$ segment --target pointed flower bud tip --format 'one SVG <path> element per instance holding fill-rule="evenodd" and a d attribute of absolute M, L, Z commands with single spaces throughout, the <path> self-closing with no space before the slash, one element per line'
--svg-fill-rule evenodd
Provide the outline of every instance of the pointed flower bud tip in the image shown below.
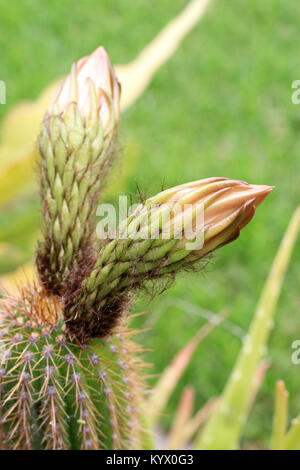
<path fill-rule="evenodd" d="M 192 250 L 194 257 L 201 258 L 206 254 L 232 241 L 238 237 L 241 229 L 245 227 L 253 217 L 256 209 L 272 190 L 274 186 L 258 185 L 252 185 L 240 180 L 232 180 L 225 178 L 209 178 L 185 184 L 163 191 L 149 200 L 147 205 L 176 205 L 176 215 L 180 206 L 183 216 L 175 215 L 173 219 L 174 232 L 176 229 L 176 224 L 180 226 L 178 231 L 186 235 L 186 228 L 188 228 L 189 236 L 190 241 L 190 233 L 194 234 L 195 238 L 202 234 L 202 243 Z M 187 210 L 192 216 L 185 218 Z"/>
<path fill-rule="evenodd" d="M 50 108 L 50 112 L 63 113 L 67 110 L 69 104 L 75 102 L 82 116 L 87 119 L 92 115 L 94 106 L 96 106 L 104 128 L 105 129 L 109 126 L 111 120 L 118 121 L 119 115 L 120 91 L 120 85 L 116 77 L 114 70 L 107 53 L 103 47 L 98 47 L 91 55 L 83 57 L 73 65 L 69 74 L 59 87 Z"/>

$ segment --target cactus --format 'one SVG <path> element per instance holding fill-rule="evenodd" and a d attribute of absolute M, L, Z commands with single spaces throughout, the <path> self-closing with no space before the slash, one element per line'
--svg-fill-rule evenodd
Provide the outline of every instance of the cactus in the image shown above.
<path fill-rule="evenodd" d="M 136 210 L 123 221 L 112 238 L 99 244 L 95 235 L 93 215 L 106 172 L 114 155 L 119 113 L 119 85 L 105 51 L 101 47 L 91 55 L 74 64 L 69 75 L 59 89 L 45 117 L 39 140 L 41 157 L 40 174 L 44 226 L 43 237 L 37 249 L 36 261 L 38 277 L 33 285 L 20 287 L 18 298 L 4 297 L 0 305 L 0 445 L 6 449 L 141 449 L 147 432 L 143 424 L 147 421 L 143 415 L 145 394 L 142 348 L 132 341 L 135 331 L 131 329 L 129 312 L 135 291 L 145 287 L 146 282 L 167 277 L 172 279 L 178 271 L 195 267 L 211 252 L 235 239 L 252 218 L 256 208 L 270 192 L 271 187 L 250 185 L 241 181 L 224 178 L 211 178 L 182 185 L 165 191 L 139 205 Z"/>
<path fill-rule="evenodd" d="M 69 334 L 61 317 L 61 305 L 57 299 L 48 297 L 43 290 L 33 286 L 22 291 L 19 299 L 6 299 L 2 306 L 1 313 L 0 339 L 1 343 L 0 390 L 0 447 L 7 449 L 64 449 L 139 448 L 139 436 L 138 403 L 143 392 L 143 384 L 141 380 L 143 363 L 135 354 L 137 347 L 130 339 L 126 320 L 119 324 L 113 335 L 104 340 L 88 344 L 81 344 Z"/>

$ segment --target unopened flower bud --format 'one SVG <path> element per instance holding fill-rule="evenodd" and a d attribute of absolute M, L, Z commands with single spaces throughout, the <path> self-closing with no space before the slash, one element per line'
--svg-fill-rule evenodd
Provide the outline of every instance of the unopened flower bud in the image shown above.
<path fill-rule="evenodd" d="M 190 253 L 186 261 L 201 258 L 208 253 L 232 241 L 238 237 L 241 229 L 247 225 L 254 215 L 256 209 L 267 196 L 274 187 L 263 185 L 251 185 L 243 181 L 224 178 L 209 178 L 178 186 L 162 192 L 152 198 L 144 205 L 150 207 L 154 204 L 158 204 L 160 208 L 164 206 L 176 207 L 175 215 L 171 212 L 170 224 L 174 232 L 182 235 L 181 240 L 175 244 L 170 253 L 177 253 L 177 257 L 185 258 Z M 191 240 L 196 242 L 195 248 L 190 245 Z M 168 265 L 172 265 L 170 257 Z M 162 234 L 165 228 L 162 227 Z M 179 255 L 179 248 L 182 253 Z"/>
<path fill-rule="evenodd" d="M 98 117 L 100 125 L 103 129 L 105 134 L 117 124 L 119 117 L 120 93 L 120 85 L 116 77 L 108 55 L 103 47 L 99 47 L 89 56 L 84 57 L 77 62 L 73 64 L 70 73 L 59 87 L 49 110 L 49 114 L 61 114 L 68 113 L 69 104 L 75 103 L 82 118 L 88 122 Z"/>
<path fill-rule="evenodd" d="M 71 265 L 77 269 L 91 252 L 91 240 L 94 231 L 90 221 L 106 174 L 115 153 L 114 148 L 119 116 L 120 86 L 108 56 L 103 48 L 99 47 L 92 55 L 83 58 L 73 65 L 70 73 L 60 86 L 46 114 L 39 140 L 41 159 L 41 184 L 45 225 L 44 240 L 40 245 L 37 255 L 37 264 L 42 282 L 49 292 L 57 294 L 63 291 L 64 280 L 67 278 Z"/>
<path fill-rule="evenodd" d="M 106 334 L 114 325 L 120 314 L 122 304 L 132 289 L 142 287 L 146 281 L 160 278 L 167 274 L 175 273 L 181 269 L 187 269 L 213 251 L 237 238 L 241 229 L 247 225 L 252 218 L 256 209 L 271 191 L 273 187 L 262 185 L 251 185 L 242 181 L 223 178 L 210 178 L 181 185 L 162 192 L 138 206 L 135 212 L 122 222 L 115 239 L 111 240 L 102 250 L 89 277 L 83 281 L 82 290 L 68 304 L 65 311 L 69 327 L 75 331 L 79 329 L 101 336 Z M 82 329 L 82 321 L 86 326 Z"/>

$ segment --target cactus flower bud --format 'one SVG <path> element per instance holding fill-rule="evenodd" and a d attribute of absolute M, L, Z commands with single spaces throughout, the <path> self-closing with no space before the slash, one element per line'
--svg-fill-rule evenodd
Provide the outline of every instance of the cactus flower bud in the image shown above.
<path fill-rule="evenodd" d="M 252 218 L 256 209 L 271 191 L 273 187 L 262 185 L 251 185 L 242 181 L 223 178 L 209 178 L 171 188 L 149 199 L 138 207 L 135 212 L 122 223 L 116 236 L 102 250 L 89 277 L 84 280 L 80 294 L 76 293 L 66 305 L 65 313 L 69 326 L 77 335 L 79 330 L 91 335 L 105 336 L 115 324 L 122 313 L 121 305 L 129 296 L 132 289 L 142 287 L 146 281 L 156 279 L 193 266 L 206 255 L 237 238 L 241 229 L 247 225 Z"/>
<path fill-rule="evenodd" d="M 190 250 L 190 256 L 185 260 L 199 259 L 208 253 L 232 241 L 238 237 L 241 229 L 247 225 L 254 215 L 256 209 L 274 187 L 263 185 L 251 185 L 243 181 L 224 178 L 209 178 L 178 186 L 162 192 L 146 202 L 147 211 L 153 205 L 179 207 L 179 217 L 173 217 L 173 211 L 171 211 L 171 218 L 174 228 L 182 235 L 182 240 L 174 245 L 171 251 L 176 252 L 178 257 L 185 259 Z M 201 244 L 192 249 L 187 249 L 187 243 L 191 238 L 191 234 L 194 234 L 194 240 L 200 239 Z M 184 218 L 185 212 L 189 211 L 191 216 Z M 178 248 L 184 248 L 180 255 Z M 189 239 L 185 238 L 185 233 L 189 234 Z M 201 216 L 197 222 L 197 215 Z"/>
<path fill-rule="evenodd" d="M 37 254 L 37 265 L 41 280 L 46 289 L 50 293 L 59 294 L 63 292 L 65 280 L 68 276 L 72 267 L 77 268 L 90 257 L 92 250 L 90 241 L 94 233 L 91 216 L 97 202 L 99 193 L 103 186 L 104 177 L 115 154 L 115 139 L 118 125 L 120 92 L 120 87 L 107 54 L 100 46 L 93 54 L 80 60 L 72 66 L 70 74 L 60 86 L 52 103 L 46 114 L 39 140 L 41 159 L 41 187 L 44 217 L 44 239 L 40 245 Z"/>
<path fill-rule="evenodd" d="M 112 125 L 116 124 L 119 118 L 120 90 L 120 85 L 116 77 L 108 55 L 103 47 L 99 47 L 89 56 L 81 58 L 78 62 L 74 63 L 70 73 L 59 87 L 55 97 L 50 108 L 50 114 L 55 112 L 59 114 L 67 112 L 68 107 L 70 103 L 76 103 L 81 116 L 86 120 L 92 117 L 96 106 L 99 117 L 104 130 L 108 130 Z"/>

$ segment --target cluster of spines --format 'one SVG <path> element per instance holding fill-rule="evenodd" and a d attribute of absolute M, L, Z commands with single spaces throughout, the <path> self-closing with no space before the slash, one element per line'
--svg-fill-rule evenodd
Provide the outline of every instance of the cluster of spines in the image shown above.
<path fill-rule="evenodd" d="M 60 320 L 47 324 L 37 321 L 32 310 L 32 303 L 30 297 L 24 295 L 19 302 L 6 301 L 1 310 L 0 341 L 0 440 L 4 448 L 28 449 L 32 448 L 53 449 L 67 449 L 71 448 L 90 449 L 112 448 L 117 449 L 139 447 L 139 425 L 138 414 L 139 400 L 143 393 L 143 385 L 141 381 L 141 371 L 143 364 L 136 352 L 137 347 L 130 339 L 131 332 L 123 322 L 109 339 L 94 341 L 93 345 L 82 345 L 70 336 Z M 52 309 L 50 300 L 45 300 Z"/>

